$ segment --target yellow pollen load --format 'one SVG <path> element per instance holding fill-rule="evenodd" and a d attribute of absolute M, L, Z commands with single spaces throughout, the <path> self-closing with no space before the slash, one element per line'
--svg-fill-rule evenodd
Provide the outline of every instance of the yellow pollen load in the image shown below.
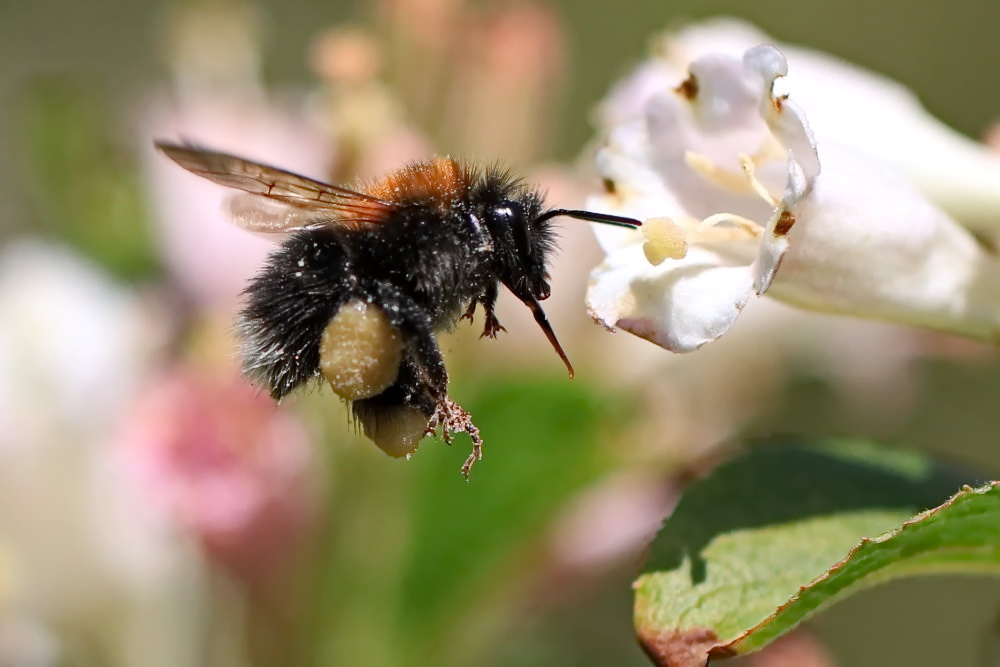
<path fill-rule="evenodd" d="M 402 356 L 403 346 L 400 332 L 389 323 L 385 315 L 378 307 L 360 300 L 354 300 L 344 305 L 330 321 L 323 332 L 320 345 L 320 371 L 337 394 L 347 400 L 357 400 L 374 396 L 388 388 L 396 379 Z"/>
<path fill-rule="evenodd" d="M 387 454 L 395 458 L 407 456 L 415 452 L 427 432 L 428 418 L 417 409 L 405 406 L 388 406 L 377 413 L 361 413 L 359 417 L 365 435 Z"/>

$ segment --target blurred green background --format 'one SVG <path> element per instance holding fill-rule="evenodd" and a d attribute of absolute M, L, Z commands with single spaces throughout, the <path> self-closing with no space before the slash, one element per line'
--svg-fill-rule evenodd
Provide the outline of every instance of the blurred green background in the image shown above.
<path fill-rule="evenodd" d="M 344 442 L 345 416 L 326 407 L 332 397 L 314 392 L 294 405 L 321 442 L 333 441 L 326 461 L 330 482 L 321 521 L 293 587 L 299 628 L 246 650 L 254 664 L 381 665 L 646 665 L 631 635 L 631 582 L 641 557 L 641 543 L 586 573 L 568 574 L 549 562 L 550 532 L 570 503 L 607 480 L 641 471 L 662 487 L 661 503 L 668 504 L 676 476 L 701 469 L 706 449 L 659 451 L 643 424 L 659 400 L 641 385 L 585 373 L 574 383 L 565 382 L 558 363 L 503 372 L 479 368 L 475 344 L 453 366 L 454 392 L 489 434 L 487 456 L 470 486 L 461 482 L 456 469 L 465 455 L 463 441 L 450 449 L 430 440 L 407 466 L 391 461 L 359 438 Z M 133 151 L 136 138 L 130 119 L 149 91 L 165 82 L 164 22 L 172 3 L 121 0 L 0 2 L 0 241 L 43 233 L 78 249 L 128 286 L 165 280 L 151 228 L 150 202 Z M 899 80 L 914 90 L 934 114 L 972 137 L 979 137 L 999 119 L 1000 3 L 992 2 L 720 2 L 620 0 L 614 3 L 553 1 L 566 38 L 566 67 L 552 128 L 538 159 L 576 160 L 591 137 L 590 113 L 611 84 L 645 55 L 651 35 L 679 20 L 730 14 L 750 21 L 780 40 L 825 50 Z M 920 335 L 902 382 L 858 399 L 850 383 L 792 359 L 778 381 L 769 370 L 756 386 L 752 362 L 735 368 L 748 397 L 729 397 L 738 412 L 714 446 L 774 433 L 865 435 L 951 457 L 989 472 L 1000 469 L 996 422 L 1000 367 L 992 350 Z M 1000 581 L 951 578 L 890 584 L 843 602 L 809 625 L 840 665 L 986 665 L 999 631 Z M 319 29 L 348 22 L 370 24 L 373 12 L 365 2 L 259 1 L 264 13 L 264 73 L 268 84 L 305 87 L 316 84 L 307 64 L 308 46 Z M 713 393 L 713 378 L 726 377 L 690 362 L 679 385 Z M 234 613 L 266 637 L 274 623 L 221 602 L 219 614 Z M 62 664 L 108 664 L 100 653 L 66 651 Z M 517 332 L 525 346 L 538 343 L 531 333 Z M 205 627 L 228 626 L 207 614 Z M 244 664 L 231 658 L 202 664 Z M 197 346 L 182 335 L 174 345 Z"/>

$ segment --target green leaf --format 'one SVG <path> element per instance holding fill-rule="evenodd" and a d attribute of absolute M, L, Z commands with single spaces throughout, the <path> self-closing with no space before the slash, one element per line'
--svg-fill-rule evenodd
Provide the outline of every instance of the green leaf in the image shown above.
<path fill-rule="evenodd" d="M 631 407 L 596 385 L 567 380 L 556 367 L 552 377 L 491 376 L 463 384 L 460 373 L 449 394 L 470 411 L 485 440 L 484 459 L 476 465 L 468 482 L 459 471 L 472 446 L 466 435 L 458 435 L 450 447 L 437 438 L 426 438 L 410 461 L 389 459 L 367 439 L 343 444 L 331 468 L 332 508 L 328 550 L 324 555 L 325 592 L 317 623 L 325 644 L 314 663 L 450 667 L 488 662 L 509 639 L 546 570 L 542 555 L 553 520 L 579 492 L 616 469 L 617 460 L 606 444 Z M 343 419 L 338 417 L 331 426 L 343 432 Z"/>
<path fill-rule="evenodd" d="M 468 609 L 482 604 L 493 612 L 507 608 L 524 593 L 516 583 L 519 572 L 529 569 L 526 561 L 554 515 L 572 495 L 607 471 L 612 462 L 601 446 L 601 423 L 609 419 L 605 398 L 588 385 L 557 376 L 552 379 L 502 378 L 467 390 L 459 386 L 452 393 L 463 398 L 486 439 L 484 459 L 473 470 L 469 483 L 456 472 L 470 450 L 467 438 L 456 438 L 453 448 L 429 438 L 410 464 L 412 489 L 411 512 L 414 539 L 399 588 L 401 637 L 410 642 L 408 656 L 431 655 L 430 664 L 466 664 L 473 646 L 485 645 L 503 624 L 502 618 L 477 618 Z"/>
<path fill-rule="evenodd" d="M 673 667 L 704 665 L 708 658 L 753 653 L 790 630 L 819 609 L 862 588 L 894 577 L 955 572 L 991 572 L 1000 570 L 1000 486 L 991 484 L 975 489 L 963 485 L 970 477 L 916 455 L 849 440 L 830 440 L 811 446 L 794 441 L 758 446 L 715 470 L 709 477 L 691 485 L 656 537 L 644 572 L 636 582 L 635 625 L 642 646 L 656 663 Z"/>

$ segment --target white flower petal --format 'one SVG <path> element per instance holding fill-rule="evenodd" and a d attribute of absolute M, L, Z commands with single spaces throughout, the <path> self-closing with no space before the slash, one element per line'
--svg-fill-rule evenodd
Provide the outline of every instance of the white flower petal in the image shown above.
<path fill-rule="evenodd" d="M 848 148 L 827 144 L 823 150 L 824 170 L 808 196 L 800 201 L 796 210 L 798 221 L 789 234 L 790 247 L 769 294 L 800 307 L 856 315 L 945 330 L 987 340 L 996 340 L 1000 323 L 1000 263 L 967 232 L 927 200 L 894 170 Z"/>
<path fill-rule="evenodd" d="M 609 329 L 621 328 L 669 350 L 677 352 L 690 352 L 720 337 L 732 326 L 751 294 L 753 279 L 749 267 L 720 265 L 720 258 L 705 249 L 694 249 L 682 260 L 668 260 L 656 267 L 649 267 L 639 244 L 616 252 L 591 274 L 591 283 L 587 296 L 588 309 L 594 319 Z M 639 273 L 635 267 L 648 267 Z"/>
<path fill-rule="evenodd" d="M 967 227 L 974 229 L 996 229 L 1000 222 L 1000 156 L 986 146 L 959 133 L 931 115 L 912 92 L 891 79 L 819 52 L 793 47 L 781 47 L 793 67 L 786 83 L 798 103 L 809 112 L 810 123 L 821 143 L 832 141 L 892 164 L 929 199 Z"/>
<path fill-rule="evenodd" d="M 807 178 L 800 163 L 796 160 L 790 151 L 788 162 L 788 177 L 785 192 L 780 205 L 774 212 L 766 227 L 762 236 L 757 257 L 753 264 L 754 288 L 757 295 L 763 295 L 770 286 L 785 254 L 790 246 L 788 234 L 796 221 L 794 210 L 811 189 L 814 178 Z M 820 166 L 817 160 L 814 168 L 818 171 Z"/>
<path fill-rule="evenodd" d="M 754 292 L 759 296 L 765 294 L 770 287 L 786 253 L 790 246 L 787 235 L 781 235 L 768 231 L 762 237 L 759 245 L 758 254 L 751 266 L 752 271 Z"/>
<path fill-rule="evenodd" d="M 34 440 L 69 427 L 80 437 L 98 430 L 123 406 L 151 361 L 151 353 L 159 343 L 149 312 L 144 312 L 138 299 L 70 251 L 38 241 L 21 239 L 10 243 L 0 253 L 0 453 L 9 446 L 28 447 Z"/>
<path fill-rule="evenodd" d="M 773 91 L 776 80 L 787 75 L 788 71 L 787 61 L 781 52 L 771 45 L 760 45 L 747 51 L 742 59 L 746 67 L 761 78 L 760 113 L 775 137 L 790 154 L 792 159 L 799 164 L 806 181 L 814 178 L 820 173 L 820 164 L 815 141 L 811 128 L 799 106 L 793 101 L 785 97 L 775 97 Z"/>
<path fill-rule="evenodd" d="M 749 24 L 734 18 L 717 18 L 695 23 L 664 35 L 654 58 L 641 64 L 631 76 L 617 86 L 598 113 L 605 129 L 637 117 L 651 97 L 673 87 L 686 76 L 688 63 L 706 54 L 724 54 L 737 57 L 758 44 L 774 43 L 790 62 L 790 75 L 783 83 L 786 90 L 793 90 L 796 102 L 809 111 L 809 121 L 821 145 L 829 140 L 894 164 L 926 196 L 969 229 L 994 230 L 1000 225 L 1000 155 L 941 123 L 926 110 L 914 94 L 895 81 L 822 52 L 779 43 Z"/>
<path fill-rule="evenodd" d="M 644 126 L 637 122 L 617 129 L 608 137 L 605 146 L 596 153 L 597 170 L 613 190 L 589 197 L 586 205 L 589 210 L 626 215 L 642 220 L 662 215 L 664 208 L 672 206 L 679 209 L 680 205 L 665 186 L 660 175 L 649 166 L 648 145 L 648 135 Z M 609 252 L 628 243 L 641 242 L 641 234 L 634 230 L 603 224 L 593 224 L 592 229 L 603 250 Z"/>

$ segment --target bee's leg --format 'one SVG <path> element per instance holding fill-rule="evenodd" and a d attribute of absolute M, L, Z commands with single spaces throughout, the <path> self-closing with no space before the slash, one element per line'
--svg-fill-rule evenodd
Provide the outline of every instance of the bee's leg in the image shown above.
<path fill-rule="evenodd" d="M 474 297 L 470 302 L 466 310 L 460 319 L 467 319 L 470 323 L 474 322 L 474 316 L 476 308 L 479 303 L 479 298 Z"/>
<path fill-rule="evenodd" d="M 493 338 L 501 331 L 506 331 L 495 315 L 495 306 L 498 296 L 498 285 L 493 282 L 487 289 L 480 300 L 483 305 L 485 315 L 484 330 L 480 338 L 486 337 Z"/>
<path fill-rule="evenodd" d="M 448 377 L 443 358 L 434 336 L 433 326 L 429 316 L 412 298 L 406 295 L 397 287 L 389 283 L 383 283 L 378 286 L 376 293 L 376 300 L 391 324 L 400 330 L 414 359 L 421 368 L 427 379 L 427 386 L 436 400 L 446 395 Z"/>
<path fill-rule="evenodd" d="M 483 443 L 479 430 L 471 420 L 471 414 L 448 396 L 444 396 L 443 400 L 437 403 L 434 413 L 428 422 L 426 434 L 431 436 L 440 425 L 442 429 L 442 440 L 451 445 L 452 433 L 459 432 L 466 432 L 472 441 L 473 449 L 461 467 L 461 471 L 464 477 L 468 480 L 473 464 L 482 459 Z"/>
<path fill-rule="evenodd" d="M 483 441 L 468 412 L 447 396 L 448 377 L 443 358 L 435 338 L 430 318 L 423 309 L 394 285 L 384 283 L 379 286 L 377 294 L 380 306 L 389 318 L 391 324 L 399 328 L 410 347 L 410 353 L 420 371 L 416 376 L 421 378 L 411 383 L 411 387 L 418 391 L 409 393 L 404 399 L 404 403 L 418 407 L 416 401 L 425 390 L 434 402 L 434 408 L 426 423 L 425 435 L 433 435 L 439 426 L 445 443 L 451 443 L 453 433 L 466 432 L 473 441 L 473 450 L 461 468 L 462 472 L 467 479 L 473 464 L 482 458 Z"/>

